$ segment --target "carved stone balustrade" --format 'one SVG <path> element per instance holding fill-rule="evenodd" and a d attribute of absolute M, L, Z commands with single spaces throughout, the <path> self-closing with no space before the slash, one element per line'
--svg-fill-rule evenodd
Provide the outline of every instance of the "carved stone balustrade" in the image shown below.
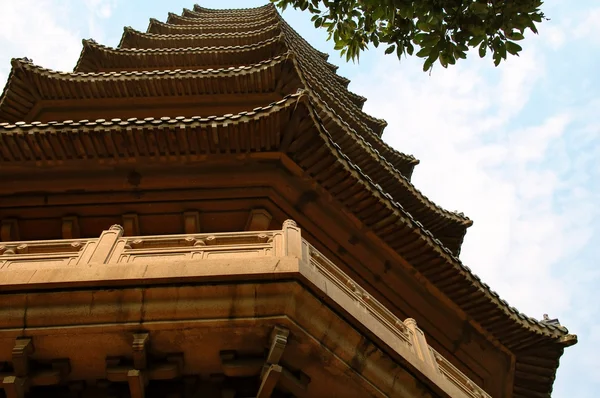
<path fill-rule="evenodd" d="M 9 242 L 0 247 L 0 291 L 6 292 L 59 287 L 91 287 L 119 285 L 126 286 L 164 282 L 195 281 L 252 281 L 256 283 L 272 280 L 297 280 L 328 304 L 335 306 L 360 329 L 364 330 L 389 352 L 392 358 L 401 359 L 439 388 L 445 396 L 457 397 L 486 398 L 490 396 L 427 344 L 426 336 L 413 319 L 401 320 L 304 239 L 294 221 L 287 220 L 281 230 L 273 231 L 123 237 L 123 228 L 117 225 L 103 232 L 99 238 L 49 241 Z M 0 307 L 0 316 L 4 310 L 8 318 L 14 309 Z M 184 365 L 179 365 L 177 372 L 184 372 Z M 13 324 L 14 331 L 22 326 Z"/>

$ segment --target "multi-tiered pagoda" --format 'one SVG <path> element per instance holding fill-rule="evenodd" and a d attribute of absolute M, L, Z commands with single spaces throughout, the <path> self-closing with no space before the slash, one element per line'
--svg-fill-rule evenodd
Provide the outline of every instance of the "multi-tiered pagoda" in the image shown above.
<path fill-rule="evenodd" d="M 418 161 L 389 147 L 380 138 L 386 123 L 361 111 L 365 98 L 348 91 L 348 81 L 284 21 L 272 5 L 252 9 L 216 10 L 196 6 L 162 22 L 151 18 L 147 33 L 126 28 L 116 49 L 86 39 L 73 74 L 45 69 L 26 59 L 16 59 L 0 102 L 0 393 L 9 398 L 38 397 L 540 397 L 549 396 L 563 349 L 577 341 L 555 320 L 533 320 L 508 305 L 457 258 L 470 219 L 436 206 L 411 184 L 411 174 Z"/>

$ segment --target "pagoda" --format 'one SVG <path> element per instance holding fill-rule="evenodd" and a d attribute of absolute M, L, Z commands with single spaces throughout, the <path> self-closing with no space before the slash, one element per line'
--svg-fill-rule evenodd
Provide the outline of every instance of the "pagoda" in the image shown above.
<path fill-rule="evenodd" d="M 563 349 L 578 341 L 557 320 L 529 318 L 510 306 L 459 261 L 459 252 L 470 218 L 440 208 L 411 184 L 411 175 L 417 160 L 390 147 L 380 138 L 387 123 L 362 111 L 366 99 L 348 90 L 349 80 L 336 74 L 336 67 L 298 35 L 270 4 L 259 8 L 215 10 L 197 6 L 178 15 L 169 13 L 166 23 L 151 19 L 146 33 L 127 27 L 116 49 L 86 39 L 74 72 L 58 72 L 38 66 L 28 59 L 15 59 L 0 104 L 0 395 L 9 398 L 42 397 L 471 397 L 549 397 Z"/>

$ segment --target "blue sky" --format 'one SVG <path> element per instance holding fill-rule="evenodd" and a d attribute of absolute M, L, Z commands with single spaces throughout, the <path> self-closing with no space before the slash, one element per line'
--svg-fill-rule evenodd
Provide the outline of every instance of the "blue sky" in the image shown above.
<path fill-rule="evenodd" d="M 548 0 L 542 8 L 551 20 L 542 24 L 539 36 L 528 34 L 522 55 L 494 68 L 491 59 L 480 60 L 474 52 L 468 60 L 448 70 L 436 67 L 430 75 L 422 72 L 417 60 L 398 60 L 373 49 L 362 56 L 360 64 L 347 64 L 339 58 L 323 32 L 313 29 L 308 14 L 287 10 L 283 16 L 317 48 L 331 54 L 330 60 L 340 66 L 339 73 L 352 80 L 351 90 L 368 98 L 364 110 L 389 122 L 383 138 L 398 150 L 415 155 L 422 163 L 416 168 L 413 180 L 417 187 L 439 204 L 451 210 L 463 211 L 475 221 L 468 232 L 461 257 L 466 264 L 513 306 L 538 320 L 545 313 L 557 318 L 579 337 L 579 344 L 566 350 L 555 385 L 554 397 L 596 397 L 600 387 L 600 272 L 596 265 L 600 255 L 600 109 L 600 3 L 593 0 Z M 28 56 L 37 64 L 56 70 L 71 71 L 79 55 L 82 38 L 92 38 L 103 44 L 117 46 L 125 24 L 145 32 L 150 16 L 165 21 L 169 11 L 180 13 L 183 7 L 191 8 L 194 1 L 84 0 L 0 0 L 0 86 L 4 84 L 10 70 L 10 58 Z M 264 4 L 268 1 L 207 1 L 200 5 L 217 8 L 251 7 Z"/>

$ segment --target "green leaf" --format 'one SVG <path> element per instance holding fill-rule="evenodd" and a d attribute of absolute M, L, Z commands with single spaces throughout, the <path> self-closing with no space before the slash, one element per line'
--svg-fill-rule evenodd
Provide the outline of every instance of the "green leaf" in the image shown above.
<path fill-rule="evenodd" d="M 512 32 L 508 34 L 505 36 L 509 39 L 517 41 L 522 40 L 524 39 L 524 35 L 522 33 L 516 32 Z"/>
<path fill-rule="evenodd" d="M 483 42 L 480 46 L 478 52 L 479 50 L 479 55 L 481 58 L 485 57 L 487 49 L 487 43 Z"/>
<path fill-rule="evenodd" d="M 432 47 L 423 47 L 425 48 L 421 48 L 416 54 L 416 56 L 421 58 L 428 57 L 430 54 L 432 50 Z"/>
<path fill-rule="evenodd" d="M 394 45 L 389 46 L 385 51 L 385 54 L 392 54 L 390 53 L 394 52 L 396 46 Z"/>
<path fill-rule="evenodd" d="M 522 49 L 523 48 L 519 45 L 515 43 L 510 41 L 506 41 L 505 45 L 508 52 L 513 55 L 518 55 L 518 54 Z"/>

